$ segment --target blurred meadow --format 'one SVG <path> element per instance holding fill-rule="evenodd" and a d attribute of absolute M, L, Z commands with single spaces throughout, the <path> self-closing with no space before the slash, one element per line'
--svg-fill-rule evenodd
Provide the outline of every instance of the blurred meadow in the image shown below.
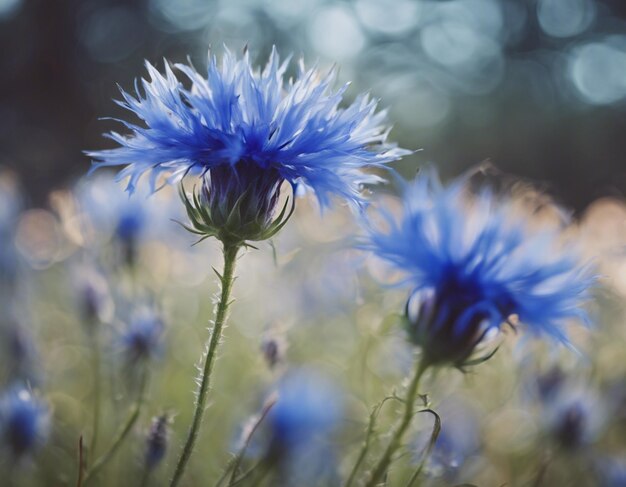
<path fill-rule="evenodd" d="M 144 404 L 126 439 L 90 486 L 168 486 L 193 413 L 197 371 L 219 287 L 214 273 L 222 270 L 221 246 L 213 238 L 201 242 L 179 225 L 188 219 L 174 186 L 151 195 L 141 184 L 132 198 L 105 168 L 87 176 L 91 161 L 82 151 L 115 147 L 100 135 L 113 125 L 99 117 L 125 117 L 116 83 L 129 92 L 136 78 L 145 77 L 144 59 L 163 71 L 165 62 L 191 62 L 204 73 L 208 47 L 220 59 L 226 47 L 238 55 L 248 46 L 253 66 L 263 66 L 273 46 L 324 71 L 337 64 L 339 86 L 350 80 L 346 100 L 368 91 L 389 111 L 393 140 L 414 153 L 389 165 L 410 180 L 422 166 L 435 165 L 445 181 L 472 170 L 471 182 L 509 195 L 516 213 L 529 215 L 532 227 L 555 230 L 574 244 L 600 277 L 589 307 L 590 325 L 571 324 L 569 347 L 538 340 L 510 325 L 480 346 L 497 352 L 486 362 L 461 372 L 453 367 L 432 369 L 420 384 L 424 405 L 441 416 L 441 433 L 429 448 L 435 415 L 417 413 L 385 484 L 389 486 L 626 486 L 626 136 L 626 4 L 618 0 L 273 0 L 121 0 L 0 0 L 0 448 L 0 486 L 77 486 L 81 450 L 88 464 L 115 439 L 138 399 Z M 383 450 L 403 404 L 392 396 L 402 394 L 416 354 L 400 322 L 407 300 L 407 289 L 390 286 L 389 270 L 355 243 L 363 232 L 352 209 L 340 203 L 322 212 L 311 194 L 299 198 L 294 215 L 276 237 L 241 251 L 233 291 L 234 301 L 214 371 L 204 424 L 181 486 L 214 486 L 245 443 L 242 472 L 261 461 L 272 436 L 263 411 L 278 407 L 276 390 L 291 383 L 296 408 L 325 410 L 311 437 L 332 422 L 333 432 L 292 466 L 307 481 L 260 479 L 222 485 L 283 485 L 303 487 L 344 485 L 358 457 L 372 411 L 379 413 L 362 469 L 366 473 Z M 13 402 L 27 399 L 38 407 L 17 418 L 18 431 L 33 429 L 32 441 L 22 445 L 9 427 Z M 375 205 L 386 205 L 398 215 L 397 183 L 368 188 Z M 96 449 L 93 442 L 95 402 L 100 408 Z M 352 485 L 365 485 L 363 474 Z"/>

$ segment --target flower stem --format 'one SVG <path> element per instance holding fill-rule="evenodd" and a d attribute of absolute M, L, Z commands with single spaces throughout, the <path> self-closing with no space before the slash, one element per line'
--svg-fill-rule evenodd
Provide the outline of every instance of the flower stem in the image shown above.
<path fill-rule="evenodd" d="M 370 415 L 369 421 L 364 441 L 356 461 L 344 486 L 345 487 L 351 487 L 357 475 L 359 468 L 365 459 L 367 455 L 370 446 L 371 440 L 375 432 L 375 424 L 379 413 L 384 405 L 389 399 L 394 399 L 390 396 L 384 399 L 374 407 Z"/>
<path fill-rule="evenodd" d="M 139 417 L 142 408 L 145 401 L 145 392 L 147 384 L 148 371 L 145 363 L 141 373 L 138 397 L 131 409 L 127 419 L 123 427 L 115 438 L 108 450 L 104 453 L 94 462 L 92 467 L 88 471 L 84 479 L 85 487 L 91 479 L 95 477 L 98 472 L 102 469 L 115 454 L 130 432 Z"/>
<path fill-rule="evenodd" d="M 78 447 L 78 470 L 76 487 L 82 487 L 83 478 L 84 460 L 83 455 L 84 451 L 83 446 L 83 438 L 82 434 L 79 438 Z"/>
<path fill-rule="evenodd" d="M 89 450 L 89 458 L 95 458 L 95 451 L 97 443 L 99 430 L 100 414 L 101 384 L 101 380 L 100 363 L 101 359 L 99 338 L 98 329 L 93 330 L 92 345 L 92 365 L 94 389 L 93 400 L 93 412 L 92 435 Z"/>
<path fill-rule="evenodd" d="M 405 407 L 403 415 L 400 422 L 395 430 L 391 439 L 383 455 L 375 467 L 366 487 L 374 487 L 382 480 L 391 462 L 392 457 L 396 451 L 400 448 L 403 437 L 410 424 L 414 414 L 414 406 L 420 380 L 423 374 L 428 367 L 424 361 L 418 361 L 415 373 L 410 383 L 404 403 Z"/>
<path fill-rule="evenodd" d="M 552 460 L 550 452 L 547 452 L 542 459 L 541 463 L 536 476 L 533 482 L 532 487 L 540 487 L 544 482 L 546 474 Z"/>
<path fill-rule="evenodd" d="M 247 436 L 241 449 L 233 460 L 232 465 L 229 465 L 231 472 L 230 480 L 228 485 L 229 487 L 235 484 L 238 471 L 247 449 L 251 442 L 253 436 L 278 400 L 273 398 L 265 404 L 260 415 Z M 221 483 L 222 479 L 219 479 L 217 486 Z M 224 477 L 227 475 L 228 469 L 223 476 Z"/>
<path fill-rule="evenodd" d="M 148 485 L 151 472 L 151 469 L 147 468 L 145 468 L 141 479 L 140 487 L 147 487 Z"/>
<path fill-rule="evenodd" d="M 224 244 L 224 267 L 222 275 L 218 274 L 221 282 L 221 293 L 217 307 L 214 325 L 207 348 L 204 366 L 199 387 L 193 418 L 186 441 L 176 467 L 170 486 L 174 487 L 178 485 L 183 475 L 198 436 L 202 422 L 209 390 L 210 380 L 216 353 L 221 337 L 222 329 L 226 321 L 230 302 L 230 294 L 232 287 L 236 257 L 239 250 L 239 245 L 230 245 Z"/>
<path fill-rule="evenodd" d="M 418 479 L 422 472 L 431 453 L 435 446 L 441 430 L 441 418 L 433 409 L 425 409 L 420 412 L 428 412 L 434 415 L 435 419 L 432 432 L 428 444 L 425 449 L 418 467 L 414 472 L 405 487 L 412 487 Z"/>

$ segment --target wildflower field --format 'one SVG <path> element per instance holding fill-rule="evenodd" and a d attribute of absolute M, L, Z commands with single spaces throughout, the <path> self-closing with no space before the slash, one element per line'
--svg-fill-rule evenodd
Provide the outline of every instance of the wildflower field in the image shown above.
<path fill-rule="evenodd" d="M 76 17 L 91 26 L 76 32 L 92 62 L 108 67 L 82 86 L 91 110 L 82 129 L 70 103 L 57 120 L 82 137 L 78 149 L 71 137 L 21 139 L 30 112 L 18 117 L 19 90 L 0 107 L 11 136 L 0 140 L 0 487 L 211 486 L 320 487 L 431 486 L 626 486 L 626 209 L 620 124 L 624 116 L 626 14 L 609 2 L 575 0 L 568 10 L 553 0 L 493 2 L 489 0 L 315 2 L 316 8 L 284 3 L 188 2 L 149 2 L 148 12 L 86 1 Z M 0 22 L 9 28 L 44 15 L 27 2 L 0 0 Z M 116 72 L 121 78 L 117 94 L 101 84 Z M 18 161 L 29 155 L 42 164 L 37 173 Z M 44 182 L 36 174 L 54 174 L 56 166 L 66 176 Z M 541 78 L 545 66 L 570 76 Z M 76 160 L 71 166 L 59 161 L 64 149 Z M 541 46 L 528 51 L 522 33 Z M 306 43 L 292 28 L 306 25 Z M 481 69 L 500 79 L 492 87 Z M 144 49 L 153 34 L 163 41 Z M 457 135 L 464 124 L 475 137 Z M 506 165 L 503 154 L 523 163 Z M 141 34 L 136 49 L 124 51 Z M 25 66 L 43 63 L 36 55 Z M 51 57 L 50 67 L 67 62 Z"/>

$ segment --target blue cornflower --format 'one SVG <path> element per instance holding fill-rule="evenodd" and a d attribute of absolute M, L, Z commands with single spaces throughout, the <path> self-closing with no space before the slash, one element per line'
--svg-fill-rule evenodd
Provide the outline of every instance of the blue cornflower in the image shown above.
<path fill-rule="evenodd" d="M 115 230 L 115 235 L 121 244 L 123 255 L 123 260 L 130 266 L 134 265 L 137 259 L 137 241 L 143 230 L 146 221 L 146 217 L 141 210 L 141 207 L 133 208 L 128 207 L 120 215 Z"/>
<path fill-rule="evenodd" d="M 95 177 L 82 179 L 76 186 L 73 192 L 74 199 L 68 202 L 66 210 L 59 204 L 60 216 L 66 220 L 67 229 L 76 228 L 76 221 L 81 232 L 70 236 L 81 245 L 91 247 L 112 243 L 120 262 L 129 265 L 134 264 L 146 242 L 155 240 L 174 246 L 179 237 L 170 230 L 175 224 L 170 220 L 181 219 L 183 215 L 182 209 L 178 203 L 176 195 L 162 192 L 158 198 L 152 198 L 146 186 L 141 187 L 132 195 L 126 194 L 111 174 L 102 173 Z M 184 245 L 188 248 L 188 239 L 184 239 Z"/>
<path fill-rule="evenodd" d="M 19 387 L 7 391 L 0 399 L 0 431 L 4 445 L 8 448 L 15 457 L 20 457 L 31 452 L 38 446 L 45 441 L 48 433 L 49 421 L 48 409 L 41 401 L 34 397 L 30 391 L 24 388 Z"/>
<path fill-rule="evenodd" d="M 287 450 L 309 442 L 317 434 L 327 434 L 337 423 L 341 400 L 336 389 L 327 380 L 316 373 L 309 371 L 298 371 L 290 374 L 282 382 L 279 388 L 277 404 L 272 408 L 269 416 L 273 437 L 273 443 L 281 445 Z"/>
<path fill-rule="evenodd" d="M 127 358 L 130 363 L 134 363 L 138 361 L 153 358 L 158 355 L 162 348 L 162 337 L 164 329 L 164 323 L 162 319 L 155 311 L 144 309 L 134 315 L 129 323 L 121 338 L 123 348 Z"/>
<path fill-rule="evenodd" d="M 146 440 L 145 465 L 148 470 L 154 469 L 161 461 L 166 454 L 169 432 L 170 416 L 167 412 L 153 418 Z"/>
<path fill-rule="evenodd" d="M 362 170 L 381 166 L 408 153 L 386 142 L 385 112 L 375 113 L 377 102 L 362 94 L 346 108 L 339 108 L 346 86 L 335 92 L 331 91 L 336 71 L 321 76 L 315 69 L 306 70 L 301 63 L 296 80 L 284 81 L 289 59 L 281 63 L 275 48 L 262 72 L 252 70 L 247 51 L 239 61 L 226 50 L 220 67 L 215 57 L 210 58 L 206 79 L 189 65 L 177 64 L 173 67 L 187 78 L 192 87 L 186 89 L 168 64 L 163 75 L 147 62 L 150 80 L 142 80 L 143 96 L 136 85 L 136 97 L 122 91 L 123 100 L 117 103 L 135 114 L 144 122 L 144 126 L 121 121 L 131 132 L 127 137 L 112 131 L 108 136 L 121 146 L 113 149 L 87 152 L 97 160 L 94 167 L 127 166 L 119 172 L 119 179 L 128 177 L 128 191 L 133 192 L 141 175 L 149 173 L 153 191 L 160 176 L 167 173 L 169 183 L 180 181 L 187 173 L 203 176 L 203 187 L 191 201 L 183 194 L 195 230 L 199 233 L 236 241 L 265 239 L 289 217 L 284 211 L 272 223 L 282 183 L 288 181 L 294 189 L 308 188 L 313 191 L 322 207 L 329 206 L 332 194 L 358 206 L 364 202 L 360 191 L 363 185 L 380 182 L 380 177 Z"/>
<path fill-rule="evenodd" d="M 142 231 L 145 224 L 145 217 L 141 208 L 126 208 L 119 216 L 115 231 L 116 236 L 121 240 L 125 242 L 134 242 Z"/>
<path fill-rule="evenodd" d="M 89 331 L 92 331 L 96 325 L 107 320 L 112 313 L 113 303 L 109 286 L 105 277 L 95 269 L 86 267 L 80 267 L 74 273 L 73 280 L 76 286 L 75 290 L 77 305 L 82 322 L 87 326 Z"/>
<path fill-rule="evenodd" d="M 317 479 L 334 475 L 333 467 L 332 449 L 330 442 L 331 436 L 337 426 L 342 410 L 342 394 L 328 379 L 316 372 L 309 370 L 299 370 L 291 373 L 284 378 L 279 387 L 277 402 L 270 411 L 267 418 L 271 435 L 266 459 L 280 471 L 281 475 L 293 482 L 297 480 L 305 484 L 305 479 Z"/>
<path fill-rule="evenodd" d="M 406 319 L 411 340 L 421 347 L 426 364 L 452 363 L 458 366 L 464 365 L 476 346 L 487 335 L 516 315 L 532 333 L 549 336 L 568 343 L 563 324 L 570 319 L 588 320 L 587 314 L 581 306 L 587 299 L 594 280 L 586 268 L 580 268 L 576 253 L 566 248 L 556 249 L 556 235 L 543 232 L 532 233 L 524 221 L 514 216 L 510 203 L 485 190 L 472 198 L 465 190 L 466 180 L 462 179 L 444 188 L 433 170 L 419 175 L 414 183 L 405 189 L 404 214 L 398 222 L 388 213 L 382 213 L 389 231 L 370 230 L 367 247 L 406 276 L 400 281 L 413 287 L 407 304 Z"/>
<path fill-rule="evenodd" d="M 590 445 L 597 440 L 607 425 L 606 418 L 611 416 L 609 405 L 592 386 L 579 380 L 564 376 L 559 386 L 548 395 L 539 396 L 541 411 L 540 416 L 545 432 L 554 443 L 564 450 L 575 451 Z"/>

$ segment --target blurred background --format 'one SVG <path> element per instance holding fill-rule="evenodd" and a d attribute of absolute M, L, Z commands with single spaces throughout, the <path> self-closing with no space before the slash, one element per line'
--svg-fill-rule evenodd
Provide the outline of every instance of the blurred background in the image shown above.
<path fill-rule="evenodd" d="M 0 163 L 18 172 L 32 204 L 43 204 L 49 191 L 84 173 L 90 164 L 81 150 L 105 148 L 110 143 L 99 136 L 113 125 L 97 118 L 121 113 L 111 100 L 118 95 L 116 83 L 130 91 L 134 78 L 145 75 L 144 58 L 162 67 L 162 57 L 178 63 L 190 56 L 196 66 L 205 64 L 207 48 L 212 45 L 219 56 L 223 43 L 237 51 L 247 43 L 258 63 L 263 64 L 272 45 L 311 64 L 318 59 L 322 66 L 339 64 L 341 80 L 353 80 L 352 94 L 368 89 L 390 109 L 395 126 L 393 137 L 407 148 L 423 150 L 399 164 L 408 176 L 420 162 L 435 161 L 447 177 L 488 158 L 502 170 L 545 181 L 558 200 L 580 211 L 598 196 L 623 194 L 626 189 L 625 157 L 626 147 L 626 3 L 621 0 L 305 0 L 60 0 L 0 0 Z"/>
<path fill-rule="evenodd" d="M 507 190 L 539 224 L 563 227 L 562 211 L 550 204 L 544 190 L 581 215 L 566 229 L 603 277 L 593 309 L 593 333 L 577 328 L 571 336 L 579 353 L 533 342 L 506 330 L 500 353 L 467 375 L 448 369 L 423 383 L 443 419 L 442 435 L 426 464 L 427 485 L 493 485 L 626 486 L 626 203 L 626 3 L 622 0 L 275 0 L 0 0 L 0 365 L 0 421 L 23 396 L 44 404 L 30 413 L 40 419 L 38 441 L 19 451 L 0 433 L 0 477 L 17 486 L 76 486 L 78 437 L 93 438 L 95 406 L 102 397 L 100 452 L 111 442 L 135 396 L 136 351 L 128 346 L 147 328 L 134 314 L 144 308 L 159 316 L 148 339 L 150 380 L 145 408 L 118 456 L 108 465 L 99 487 L 136 484 L 144 464 L 152 417 L 171 417 L 168 451 L 150 479 L 150 486 L 166 485 L 191 417 L 195 368 L 217 286 L 210 267 L 222 268 L 219 246 L 212 240 L 192 248 L 193 238 L 171 220 L 185 220 L 176 192 L 170 187 L 149 200 L 142 191 L 130 199 L 105 171 L 79 181 L 91 164 L 82 150 L 110 147 L 101 134 L 118 126 L 99 117 L 120 116 L 117 84 L 130 91 L 135 78 L 145 76 L 144 58 L 163 69 L 163 57 L 175 63 L 189 58 L 201 71 L 210 45 L 219 58 L 224 45 L 238 52 L 247 44 L 256 63 L 263 66 L 272 47 L 323 68 L 339 65 L 341 82 L 353 81 L 347 97 L 368 90 L 389 108 L 394 127 L 391 138 L 418 152 L 395 165 L 408 177 L 423 163 L 434 162 L 446 178 L 488 159 L 499 169 L 541 182 L 539 188 L 514 178 Z M 217 478 L 284 375 L 305 366 L 329 376 L 343 392 L 337 439 L 322 461 L 345 478 L 353 466 L 371 408 L 402 383 L 414 357 L 396 317 L 406 302 L 405 290 L 381 286 L 381 269 L 366 256 L 344 247 L 358 229 L 348 208 L 338 208 L 321 217 L 316 206 L 305 197 L 275 242 L 243 255 L 234 292 L 237 300 L 215 375 L 212 403 L 187 482 L 195 486 Z M 389 485 L 403 485 L 420 460 L 433 420 L 422 416 L 408 436 L 409 446 Z M 380 415 L 378 432 L 388 432 L 399 407 L 390 401 Z M 263 447 L 262 440 L 243 462 L 252 466 Z M 367 464 L 387 441 L 377 435 Z"/>

